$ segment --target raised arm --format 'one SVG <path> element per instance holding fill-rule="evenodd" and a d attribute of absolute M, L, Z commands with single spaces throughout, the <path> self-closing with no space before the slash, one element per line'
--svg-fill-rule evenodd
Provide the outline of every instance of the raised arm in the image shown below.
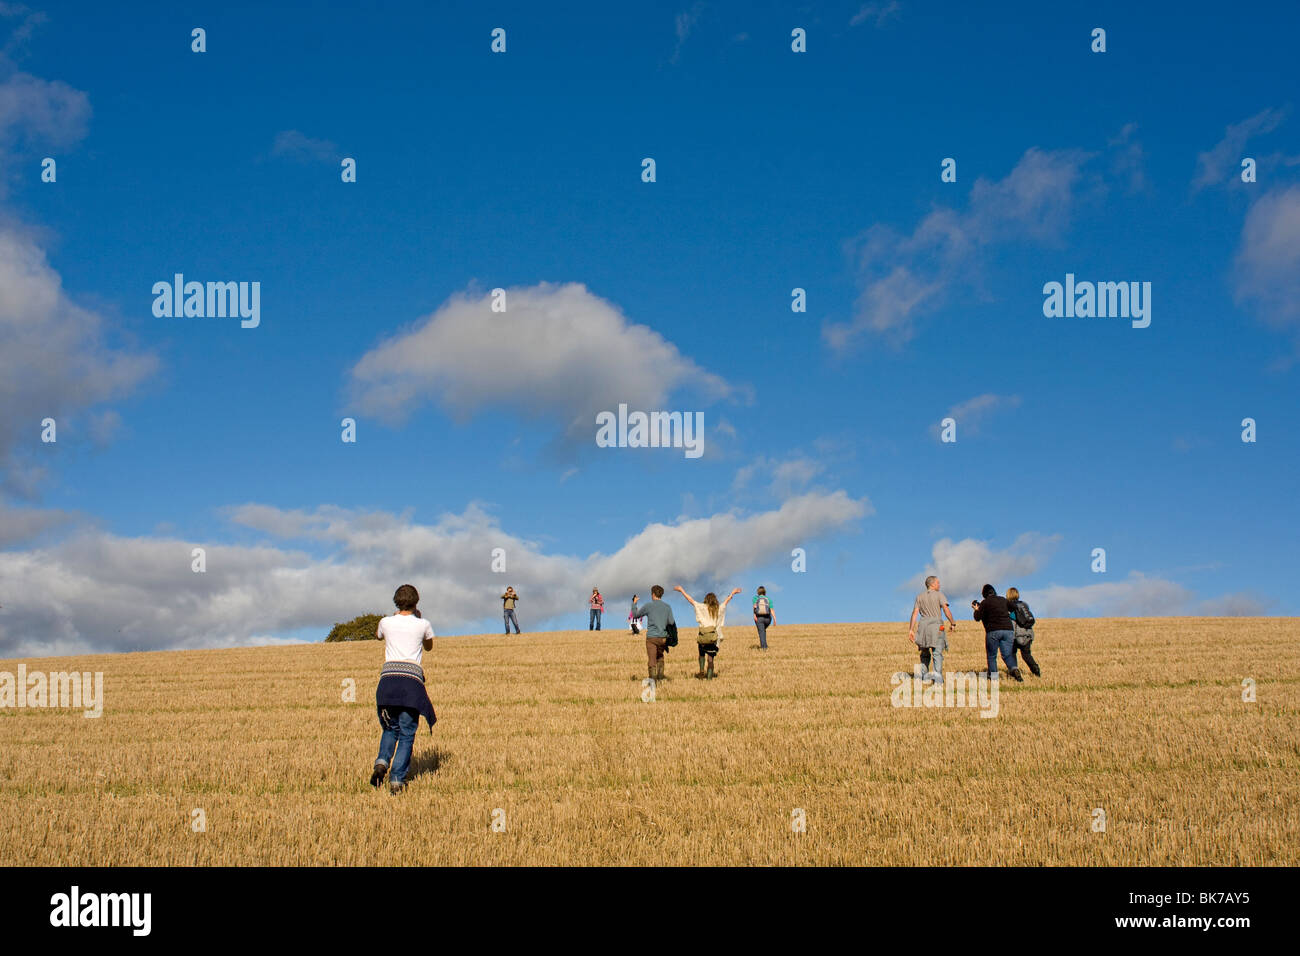
<path fill-rule="evenodd" d="M 679 585 L 674 587 L 673 590 L 682 594 L 688 602 L 694 606 L 698 603 Z"/>
<path fill-rule="evenodd" d="M 721 602 L 721 606 L 725 607 L 733 597 L 740 593 L 741 593 L 741 589 L 738 587 L 732 590 L 725 599 Z"/>

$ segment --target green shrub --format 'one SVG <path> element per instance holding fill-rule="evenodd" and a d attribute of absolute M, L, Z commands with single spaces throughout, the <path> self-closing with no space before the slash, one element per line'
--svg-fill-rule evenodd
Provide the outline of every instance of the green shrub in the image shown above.
<path fill-rule="evenodd" d="M 333 642 L 377 639 L 376 630 L 382 615 L 378 613 L 361 615 L 345 623 L 336 623 L 325 639 L 326 642 Z"/>

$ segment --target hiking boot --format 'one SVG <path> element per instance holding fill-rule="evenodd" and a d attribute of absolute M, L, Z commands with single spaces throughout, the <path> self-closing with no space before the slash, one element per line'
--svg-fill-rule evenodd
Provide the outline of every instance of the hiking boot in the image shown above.
<path fill-rule="evenodd" d="M 406 789 L 406 785 L 403 781 L 399 783 L 390 783 L 390 793 L 394 795 L 402 793 Z"/>
<path fill-rule="evenodd" d="M 1041 670 L 1038 664 L 1035 662 L 1029 665 L 1031 671 L 1033 675 L 1037 677 L 1041 677 Z"/>
<path fill-rule="evenodd" d="M 370 778 L 370 785 L 377 788 L 382 782 L 387 772 L 388 768 L 387 764 L 378 761 L 373 765 L 372 774 Z"/>
<path fill-rule="evenodd" d="M 710 665 L 707 671 L 706 675 L 706 679 L 713 679 L 717 676 L 714 669 L 712 665 Z"/>
<path fill-rule="evenodd" d="M 1010 675 L 1014 679 L 1019 682 L 1024 682 L 1024 679 L 1019 668 L 1014 668 L 1009 671 Z"/>
<path fill-rule="evenodd" d="M 706 675 L 705 671 L 702 670 L 697 672 L 694 676 L 697 679 L 705 679 Z"/>

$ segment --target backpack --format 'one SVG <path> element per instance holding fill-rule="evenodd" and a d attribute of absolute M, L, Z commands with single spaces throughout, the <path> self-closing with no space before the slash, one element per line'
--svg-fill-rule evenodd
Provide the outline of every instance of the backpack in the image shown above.
<path fill-rule="evenodd" d="M 1015 623 L 1025 629 L 1031 629 L 1035 626 L 1036 620 L 1034 616 L 1025 602 L 1021 600 L 1016 600 L 1014 609 L 1016 613 L 1016 618 Z"/>
<path fill-rule="evenodd" d="M 760 616 L 764 616 L 770 614 L 770 608 L 767 596 L 765 595 L 758 596 L 755 608 L 755 613 Z"/>

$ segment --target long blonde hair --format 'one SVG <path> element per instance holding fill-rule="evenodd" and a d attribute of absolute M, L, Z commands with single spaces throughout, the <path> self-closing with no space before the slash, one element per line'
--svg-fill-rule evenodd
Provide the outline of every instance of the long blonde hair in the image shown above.
<path fill-rule="evenodd" d="M 710 615 L 716 620 L 719 612 L 719 603 L 715 592 L 708 592 L 705 596 L 704 602 L 709 611 Z"/>

